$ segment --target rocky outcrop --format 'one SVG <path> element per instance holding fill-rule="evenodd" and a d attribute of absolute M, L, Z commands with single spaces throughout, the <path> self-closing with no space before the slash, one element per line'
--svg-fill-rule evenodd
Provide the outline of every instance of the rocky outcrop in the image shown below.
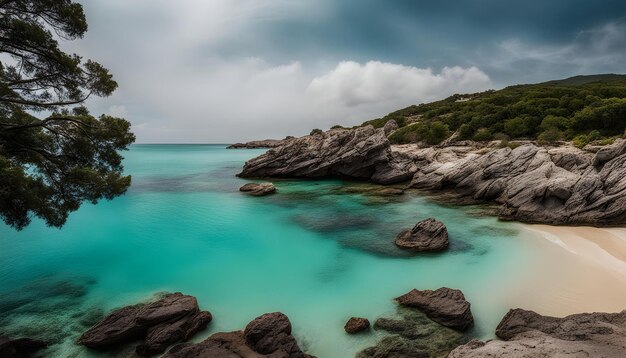
<path fill-rule="evenodd" d="M 470 303 L 466 301 L 464 295 L 460 290 L 443 287 L 436 290 L 418 290 L 414 289 L 406 294 L 395 299 L 401 306 L 416 308 L 426 314 L 428 318 L 444 326 L 463 331 L 467 330 L 472 327 L 474 322 L 470 307 Z"/>
<path fill-rule="evenodd" d="M 0 357 L 7 358 L 25 358 L 34 357 L 41 350 L 47 348 L 47 343 L 40 340 L 25 338 L 10 339 L 10 338 L 0 334 Z"/>
<path fill-rule="evenodd" d="M 291 324 L 287 316 L 279 312 L 265 314 L 256 318 L 247 325 L 244 331 L 217 333 L 203 341 L 195 344 L 191 343 L 178 345 L 169 350 L 163 357 L 166 358 L 211 357 L 239 358 L 243 357 L 256 358 L 300 358 L 311 357 L 302 352 L 295 339 L 291 334 Z"/>
<path fill-rule="evenodd" d="M 370 323 L 368 319 L 366 318 L 355 317 L 351 317 L 346 323 L 344 327 L 344 329 L 348 334 L 352 334 L 367 330 L 370 328 Z"/>
<path fill-rule="evenodd" d="M 164 294 L 157 300 L 149 303 L 123 307 L 110 314 L 87 331 L 79 338 L 78 343 L 94 349 L 107 350 L 139 340 L 144 340 L 136 349 L 138 355 L 148 356 L 163 352 L 167 347 L 174 343 L 184 341 L 190 338 L 196 333 L 205 328 L 212 319 L 210 312 L 200 311 L 196 298 L 180 293 Z"/>
<path fill-rule="evenodd" d="M 384 166 L 388 159 L 390 144 L 382 129 L 374 129 L 373 125 L 355 129 L 332 129 L 328 131 L 302 137 L 289 141 L 283 145 L 270 150 L 264 154 L 247 162 L 239 176 L 244 177 L 290 177 L 307 178 L 346 177 L 358 179 L 370 179 L 377 172 L 379 164 Z"/>
<path fill-rule="evenodd" d="M 396 121 L 392 119 L 386 122 L 383 128 L 383 130 L 386 136 L 388 136 L 398 129 L 399 129 L 399 127 Z"/>
<path fill-rule="evenodd" d="M 453 350 L 449 357 L 453 358 L 468 357 L 508 357 L 512 358 L 551 357 L 622 357 L 626 351 L 626 310 L 619 313 L 587 313 L 571 315 L 563 318 L 559 318 L 540 315 L 534 312 L 515 308 L 507 313 L 496 329 L 496 335 L 505 341 L 496 340 L 484 342 L 474 340 Z"/>
<path fill-rule="evenodd" d="M 443 223 L 433 218 L 428 218 L 417 223 L 412 229 L 403 231 L 395 238 L 395 244 L 401 248 L 408 249 L 419 252 L 428 251 L 440 251 L 446 249 L 449 245 L 447 228 Z"/>
<path fill-rule="evenodd" d="M 550 148 L 526 142 L 515 148 L 499 148 L 497 142 L 486 144 L 467 142 L 452 142 L 442 147 L 426 147 L 416 144 L 390 145 L 384 130 L 367 126 L 354 129 L 335 129 L 291 140 L 246 163 L 240 177 L 294 177 L 307 178 L 346 177 L 366 180 L 385 185 L 410 181 L 410 187 L 427 190 L 453 189 L 458 194 L 476 201 L 494 202 L 500 205 L 499 216 L 503 219 L 534 223 L 573 225 L 617 226 L 626 224 L 626 140 L 620 139 L 610 146 L 578 148 L 569 145 Z"/>
<path fill-rule="evenodd" d="M 280 140 L 273 139 L 259 140 L 242 143 L 236 143 L 228 146 L 227 149 L 252 149 L 269 148 L 273 148 L 277 147 L 294 138 L 294 137 L 289 136 L 284 139 Z"/>
<path fill-rule="evenodd" d="M 253 196 L 263 196 L 275 193 L 277 188 L 271 183 L 249 183 L 242 186 L 239 190 Z"/>

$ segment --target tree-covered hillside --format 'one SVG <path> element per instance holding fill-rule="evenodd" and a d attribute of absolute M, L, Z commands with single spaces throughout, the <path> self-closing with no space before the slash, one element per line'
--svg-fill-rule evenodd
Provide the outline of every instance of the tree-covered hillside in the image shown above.
<path fill-rule="evenodd" d="M 364 122 L 381 128 L 389 119 L 394 119 L 401 128 L 390 136 L 390 140 L 395 143 L 406 143 L 422 141 L 435 145 L 454 134 L 460 140 L 468 139 L 483 141 L 498 139 L 531 139 L 543 142 L 553 142 L 561 140 L 572 140 L 578 145 L 584 145 L 592 141 L 623 136 L 626 128 L 626 75 L 595 75 L 591 76 L 578 76 L 562 80 L 537 84 L 512 86 L 496 91 L 492 90 L 480 93 L 461 95 L 457 94 L 443 100 L 426 104 L 414 105 L 389 114 L 385 117 Z"/>

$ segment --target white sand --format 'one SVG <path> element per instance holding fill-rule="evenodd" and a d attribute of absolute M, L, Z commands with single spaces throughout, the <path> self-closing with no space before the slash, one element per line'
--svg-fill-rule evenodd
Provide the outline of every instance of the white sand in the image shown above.
<path fill-rule="evenodd" d="M 514 301 L 520 302 L 521 308 L 530 309 L 543 314 L 558 316 L 584 312 L 618 312 L 626 309 L 626 228 L 603 229 L 590 227 L 559 227 L 544 225 L 522 225 L 523 238 L 536 246 L 537 257 L 529 264 L 529 275 L 513 289 L 512 295 L 519 295 Z"/>

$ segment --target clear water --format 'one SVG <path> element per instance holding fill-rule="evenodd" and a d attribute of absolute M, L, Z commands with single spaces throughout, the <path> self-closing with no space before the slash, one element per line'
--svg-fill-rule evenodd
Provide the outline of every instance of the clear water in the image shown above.
<path fill-rule="evenodd" d="M 63 342 L 52 347 L 55 356 L 95 356 L 73 343 L 75 339 L 98 315 L 119 306 L 143 300 L 160 291 L 179 291 L 196 296 L 202 308 L 211 311 L 215 318 L 208 330 L 194 338 L 199 341 L 213 332 L 242 329 L 251 319 L 265 312 L 282 311 L 291 318 L 297 338 L 309 353 L 322 357 L 346 357 L 376 342 L 383 333 L 349 336 L 343 332 L 343 324 L 351 315 L 374 319 L 395 314 L 393 298 L 414 288 L 422 289 L 446 286 L 462 289 L 471 303 L 477 326 L 471 334 L 490 338 L 501 316 L 512 306 L 509 288 L 532 256 L 530 247 L 520 236 L 515 224 L 499 222 L 471 207 L 448 207 L 439 205 L 414 192 L 392 199 L 360 192 L 372 186 L 338 181 L 275 181 L 279 194 L 260 198 L 243 195 L 237 189 L 248 180 L 234 177 L 245 161 L 263 150 L 228 150 L 218 145 L 136 145 L 126 154 L 125 170 L 133 176 L 133 185 L 125 196 L 95 205 L 84 205 L 61 230 L 48 228 L 38 220 L 20 233 L 5 226 L 0 227 L 0 332 L 38 336 Z M 448 224 L 452 248 L 443 254 L 410 256 L 395 248 L 392 241 L 397 232 L 431 215 Z"/>

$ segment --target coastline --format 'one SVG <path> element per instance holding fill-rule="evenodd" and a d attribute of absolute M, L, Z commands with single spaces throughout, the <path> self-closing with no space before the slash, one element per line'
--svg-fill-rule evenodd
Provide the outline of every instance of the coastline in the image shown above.
<path fill-rule="evenodd" d="M 524 309 L 531 309 L 541 314 L 562 317 L 570 314 L 586 312 L 619 312 L 626 309 L 626 228 L 606 228 L 555 226 L 532 224 L 520 224 L 522 229 L 521 237 L 537 247 L 537 256 L 529 268 L 530 272 L 524 282 L 514 288 L 512 294 L 523 297 Z"/>

